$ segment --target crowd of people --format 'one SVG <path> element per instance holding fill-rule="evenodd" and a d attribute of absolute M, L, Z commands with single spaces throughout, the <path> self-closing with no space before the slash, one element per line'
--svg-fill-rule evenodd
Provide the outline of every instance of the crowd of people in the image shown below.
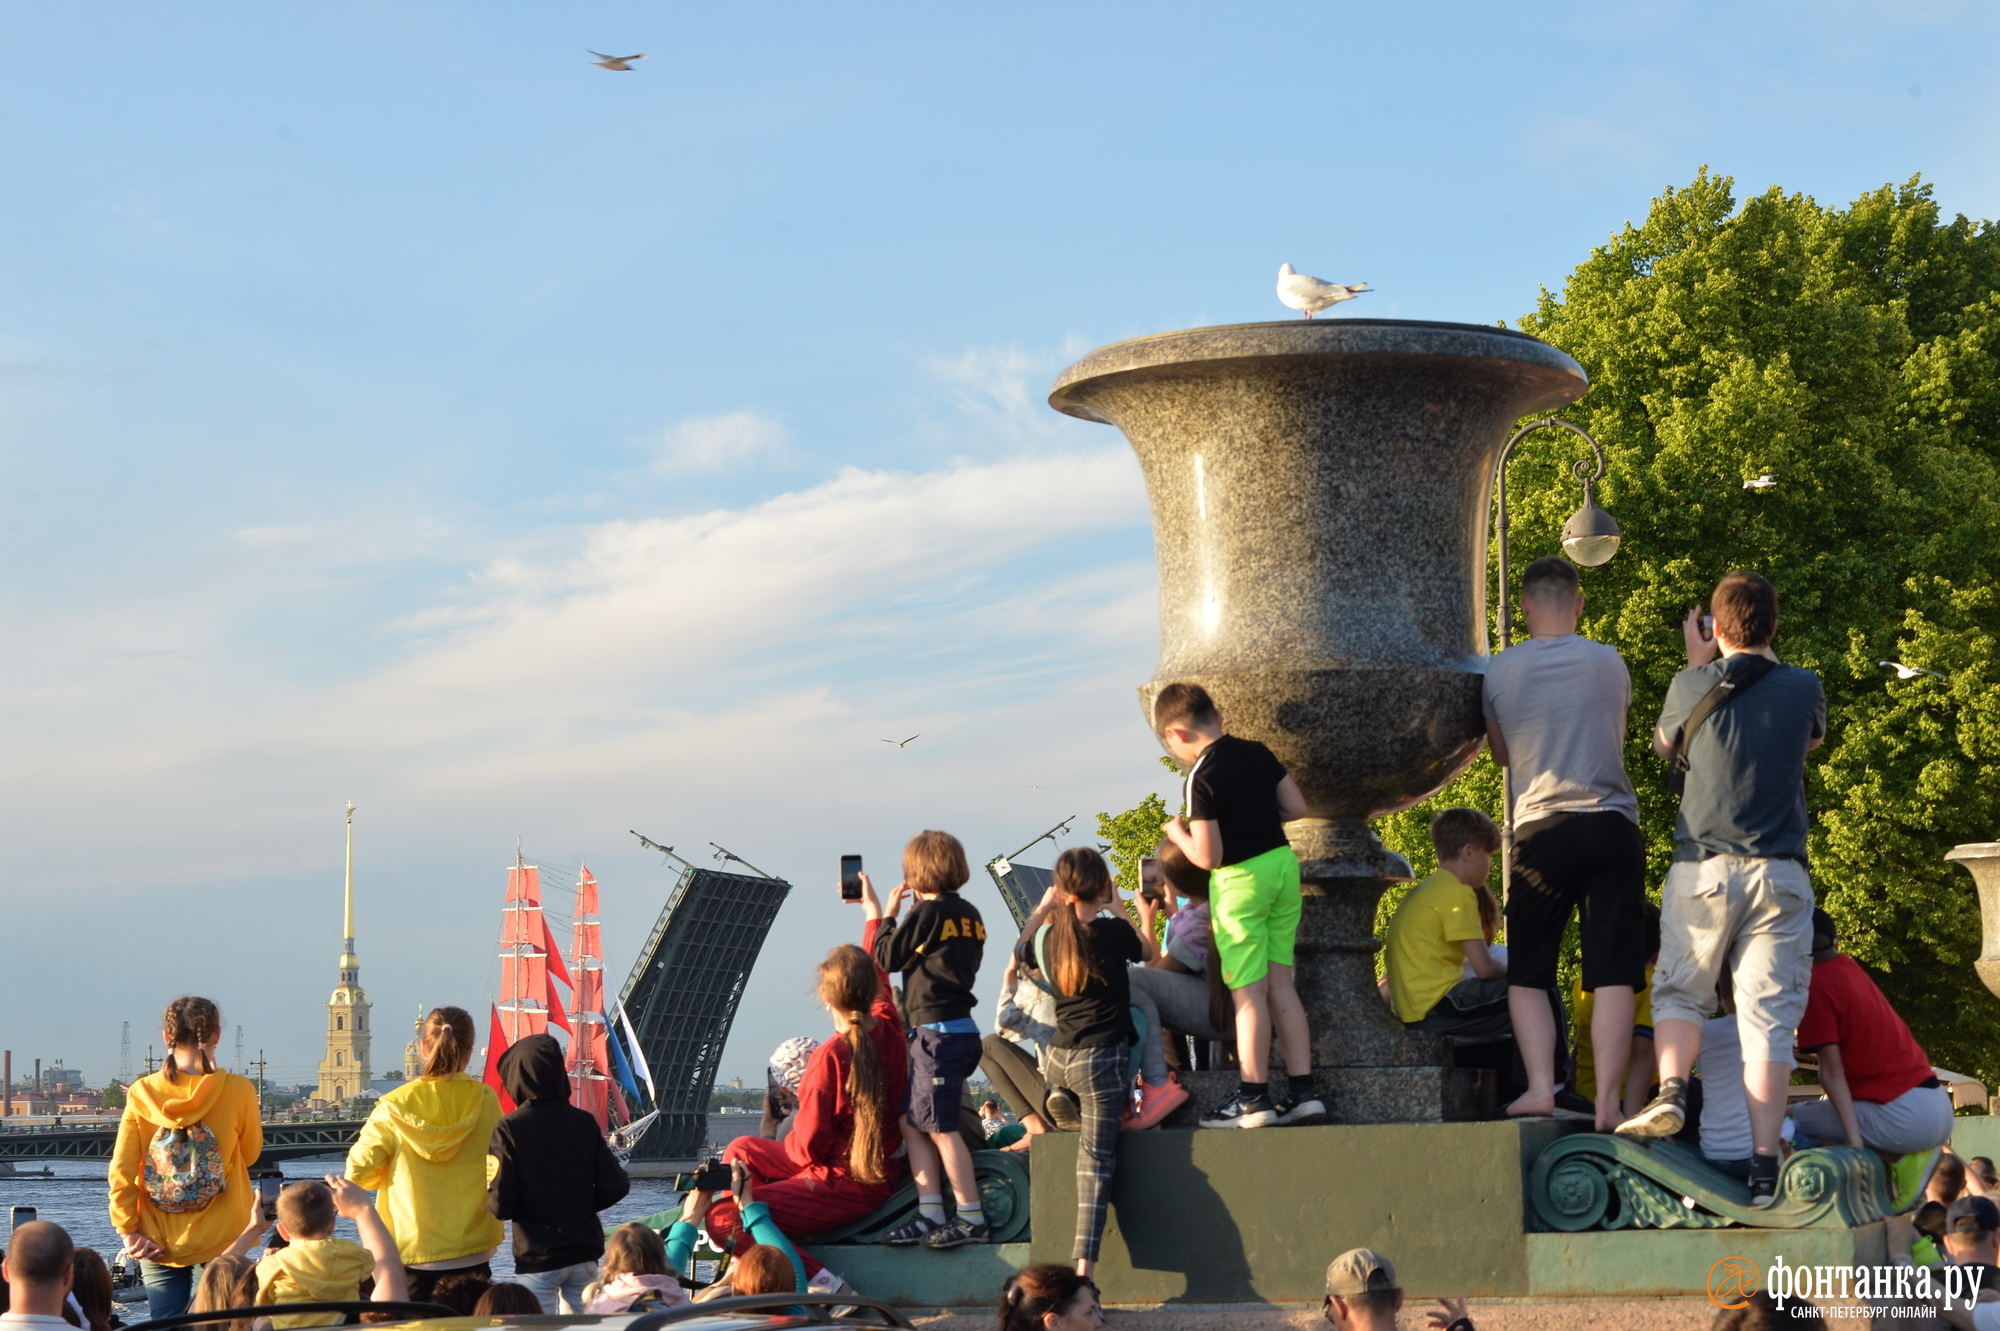
<path fill-rule="evenodd" d="M 1888 1162 L 1900 1207 L 1913 1204 L 1951 1131 L 1952 1104 L 1923 1051 L 1865 971 L 1840 951 L 1833 919 L 1816 906 L 1807 867 L 1806 756 L 1827 734 L 1825 695 L 1813 671 L 1780 662 L 1773 649 L 1779 605 L 1773 585 L 1755 573 L 1731 572 L 1682 624 L 1687 666 L 1673 679 L 1651 737 L 1679 795 L 1672 863 L 1655 908 L 1645 896 L 1646 849 L 1623 756 L 1631 680 L 1616 650 L 1576 633 L 1584 602 L 1574 567 L 1554 556 L 1529 565 L 1520 594 L 1530 636 L 1490 661 L 1483 694 L 1490 749 L 1509 777 L 1513 877 L 1502 909 L 1487 886 L 1503 837 L 1476 809 L 1447 809 L 1431 825 L 1440 868 L 1405 897 L 1388 928 L 1384 995 L 1406 1025 L 1451 1036 L 1460 1047 L 1508 1040 L 1518 1084 L 1507 1114 L 1587 1119 L 1599 1130 L 1644 1139 L 1683 1137 L 1746 1187 L 1752 1208 L 1774 1203 L 1786 1144 L 1868 1147 Z M 1576 1048 L 1569 1055 L 1556 960 L 1571 918 L 1579 925 L 1581 968 L 1567 1008 Z M 1799 1061 L 1816 1063 L 1822 1098 L 1790 1105 L 1789 1084 Z M 1508 942 L 1492 945 L 1503 908 Z"/>
<path fill-rule="evenodd" d="M 561 1048 L 547 1035 L 520 1040 L 499 1061 L 512 1112 L 468 1068 L 476 1030 L 461 1008 L 431 1011 L 421 1032 L 422 1075 L 378 1100 L 340 1175 L 292 1183 L 266 1208 L 247 1174 L 263 1147 L 254 1087 L 214 1064 L 222 1017 L 209 999 L 181 997 L 166 1010 L 164 1066 L 131 1087 L 110 1170 L 110 1213 L 127 1255 L 140 1261 L 151 1315 L 309 1301 L 362 1299 L 595 1313 L 684 1304 L 682 1278 L 701 1229 L 730 1262 L 726 1292 L 780 1293 L 843 1288 L 805 1242 L 874 1214 L 909 1177 L 917 1207 L 881 1241 L 940 1250 L 990 1241 L 974 1151 L 1023 1149 L 1050 1131 L 1079 1135 L 1072 1267 L 1030 1266 L 1008 1281 L 998 1310 L 1002 1328 L 1096 1326 L 1096 1270 L 1120 1133 L 1157 1128 L 1190 1101 L 1179 1074 L 1193 1040 L 1234 1054 L 1237 1087 L 1196 1118 L 1203 1128 L 1253 1129 L 1320 1122 L 1307 1015 L 1293 980 L 1301 875 L 1283 825 L 1306 814 L 1305 798 L 1269 748 L 1230 733 L 1202 687 L 1174 682 L 1154 700 L 1154 728 L 1186 775 L 1183 800 L 1128 904 L 1099 851 L 1065 850 L 1046 894 L 1007 954 L 992 1031 L 981 1033 L 974 987 L 988 939 L 958 838 L 934 829 L 911 838 L 887 900 L 861 875 L 862 936 L 827 953 L 816 978 L 832 1036 L 789 1040 L 773 1055 L 762 1129 L 725 1149 L 730 1187 L 692 1191 L 668 1233 L 629 1223 L 606 1237 L 597 1217 L 630 1187 L 591 1116 L 571 1105 Z M 1431 822 L 1437 869 L 1405 894 L 1387 930 L 1381 996 L 1401 1022 L 1466 1050 L 1505 1045 L 1510 1117 L 1564 1116 L 1636 1138 L 1682 1137 L 1746 1187 L 1752 1208 L 1773 1203 L 1786 1144 L 1868 1147 L 1888 1162 L 1901 1211 L 1920 1201 L 1908 1259 L 1971 1260 L 1998 1228 L 1990 1165 L 1967 1171 L 1946 1153 L 1953 1107 L 1910 1032 L 1816 906 L 1806 867 L 1805 759 L 1827 732 L 1818 677 L 1776 659 L 1777 593 L 1760 575 L 1731 572 L 1682 625 L 1686 654 L 1652 734 L 1680 793 L 1672 863 L 1656 907 L 1646 899 L 1646 849 L 1624 756 L 1631 679 L 1617 651 L 1576 633 L 1584 601 L 1573 566 L 1552 557 L 1529 565 L 1520 591 L 1529 637 L 1491 660 L 1483 687 L 1488 741 L 1509 777 L 1511 848 L 1486 813 L 1453 807 Z M 1356 1249 L 1329 1268 L 1327 1315 L 1338 1326 L 1391 1325 L 1402 1296 L 1385 1256 Z M 103 1265 L 25 1225 L 8 1258 L 8 1278 L 62 1261 L 66 1299 L 92 1304 Z M 1787 1089 L 1796 1058 L 1816 1062 L 1823 1098 L 1790 1106 Z M 1576 919 L 1582 967 L 1567 996 L 1557 982 L 1562 938 Z M 966 1082 L 982 1068 L 1006 1105 L 973 1106 Z M 511 1221 L 515 1281 L 491 1279 Z M 1503 904 L 1488 884 L 1500 862 L 1513 871 Z M 1462 1306 L 1447 1305 L 1435 1324 L 1469 1328 Z M 331 1319 L 277 1313 L 277 1331 Z M 360 1242 L 333 1237 L 338 1216 L 352 1220 Z"/>

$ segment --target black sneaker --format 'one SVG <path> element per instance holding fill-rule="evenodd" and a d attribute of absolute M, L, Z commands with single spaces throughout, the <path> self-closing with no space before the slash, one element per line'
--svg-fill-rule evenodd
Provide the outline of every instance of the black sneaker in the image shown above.
<path fill-rule="evenodd" d="M 922 1239 L 922 1245 L 932 1249 L 943 1250 L 974 1243 L 985 1243 L 990 1241 L 990 1228 L 984 1221 L 970 1222 L 955 1216 L 949 1223 L 936 1229 Z"/>
<path fill-rule="evenodd" d="M 1049 1092 L 1045 1103 L 1052 1123 L 1059 1130 L 1069 1132 L 1080 1132 L 1083 1125 L 1079 1102 L 1073 1093 L 1066 1089 L 1057 1089 Z"/>
<path fill-rule="evenodd" d="M 1279 1101 L 1274 1104 L 1277 1113 L 1276 1124 L 1284 1126 L 1307 1125 L 1325 1123 L 1328 1117 L 1326 1108 L 1321 1100 L 1311 1095 L 1296 1102 Z"/>
<path fill-rule="evenodd" d="M 1781 1162 L 1779 1156 L 1757 1154 L 1752 1157 L 1750 1173 L 1747 1180 L 1750 1193 L 1749 1207 L 1756 1209 L 1767 1208 L 1775 1202 L 1778 1189 L 1778 1180 Z"/>
<path fill-rule="evenodd" d="M 1269 1094 L 1246 1098 L 1239 1093 L 1199 1121 L 1202 1128 L 1260 1128 L 1277 1123 L 1279 1116 Z"/>
<path fill-rule="evenodd" d="M 1654 1098 L 1634 1117 L 1619 1125 L 1614 1131 L 1619 1135 L 1643 1139 L 1664 1139 L 1673 1137 L 1683 1129 L 1686 1118 L 1686 1082 L 1676 1076 L 1663 1082 Z"/>
<path fill-rule="evenodd" d="M 925 1241 L 931 1235 L 942 1230 L 947 1226 L 929 1220 L 919 1212 L 914 1214 L 902 1225 L 883 1234 L 878 1242 L 891 1246 L 913 1246 Z"/>

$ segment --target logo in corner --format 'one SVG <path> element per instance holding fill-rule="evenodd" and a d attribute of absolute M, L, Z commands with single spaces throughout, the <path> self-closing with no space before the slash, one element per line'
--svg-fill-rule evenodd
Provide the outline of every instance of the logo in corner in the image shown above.
<path fill-rule="evenodd" d="M 1742 1257 L 1728 1256 L 1716 1261 L 1711 1267 L 1707 1280 L 1707 1295 L 1721 1309 L 1737 1309 L 1747 1306 L 1750 1299 L 1761 1288 L 1761 1273 L 1755 1265 Z"/>

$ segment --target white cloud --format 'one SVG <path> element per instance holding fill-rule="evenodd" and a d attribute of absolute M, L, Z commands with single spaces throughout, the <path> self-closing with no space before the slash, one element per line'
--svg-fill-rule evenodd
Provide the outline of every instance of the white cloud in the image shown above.
<path fill-rule="evenodd" d="M 658 474 L 698 473 L 711 474 L 742 468 L 761 461 L 784 462 L 789 456 L 789 434 L 780 421 L 756 411 L 738 411 L 720 415 L 684 419 L 664 431 L 652 465 Z"/>

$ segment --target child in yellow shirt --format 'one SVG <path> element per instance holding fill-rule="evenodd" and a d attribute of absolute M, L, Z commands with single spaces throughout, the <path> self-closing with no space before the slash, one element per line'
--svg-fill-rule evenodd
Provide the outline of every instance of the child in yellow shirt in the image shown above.
<path fill-rule="evenodd" d="M 374 1276 L 373 1299 L 395 1301 L 406 1298 L 405 1274 L 396 1246 L 367 1192 L 342 1176 L 327 1176 L 325 1183 L 308 1180 L 290 1184 L 280 1193 L 277 1203 L 277 1229 L 288 1245 L 267 1251 L 257 1265 L 258 1305 L 358 1300 L 361 1280 Z M 340 1313 L 276 1315 L 270 1319 L 277 1331 L 339 1323 Z M 332 1237 L 337 1215 L 354 1220 L 361 1242 Z"/>

